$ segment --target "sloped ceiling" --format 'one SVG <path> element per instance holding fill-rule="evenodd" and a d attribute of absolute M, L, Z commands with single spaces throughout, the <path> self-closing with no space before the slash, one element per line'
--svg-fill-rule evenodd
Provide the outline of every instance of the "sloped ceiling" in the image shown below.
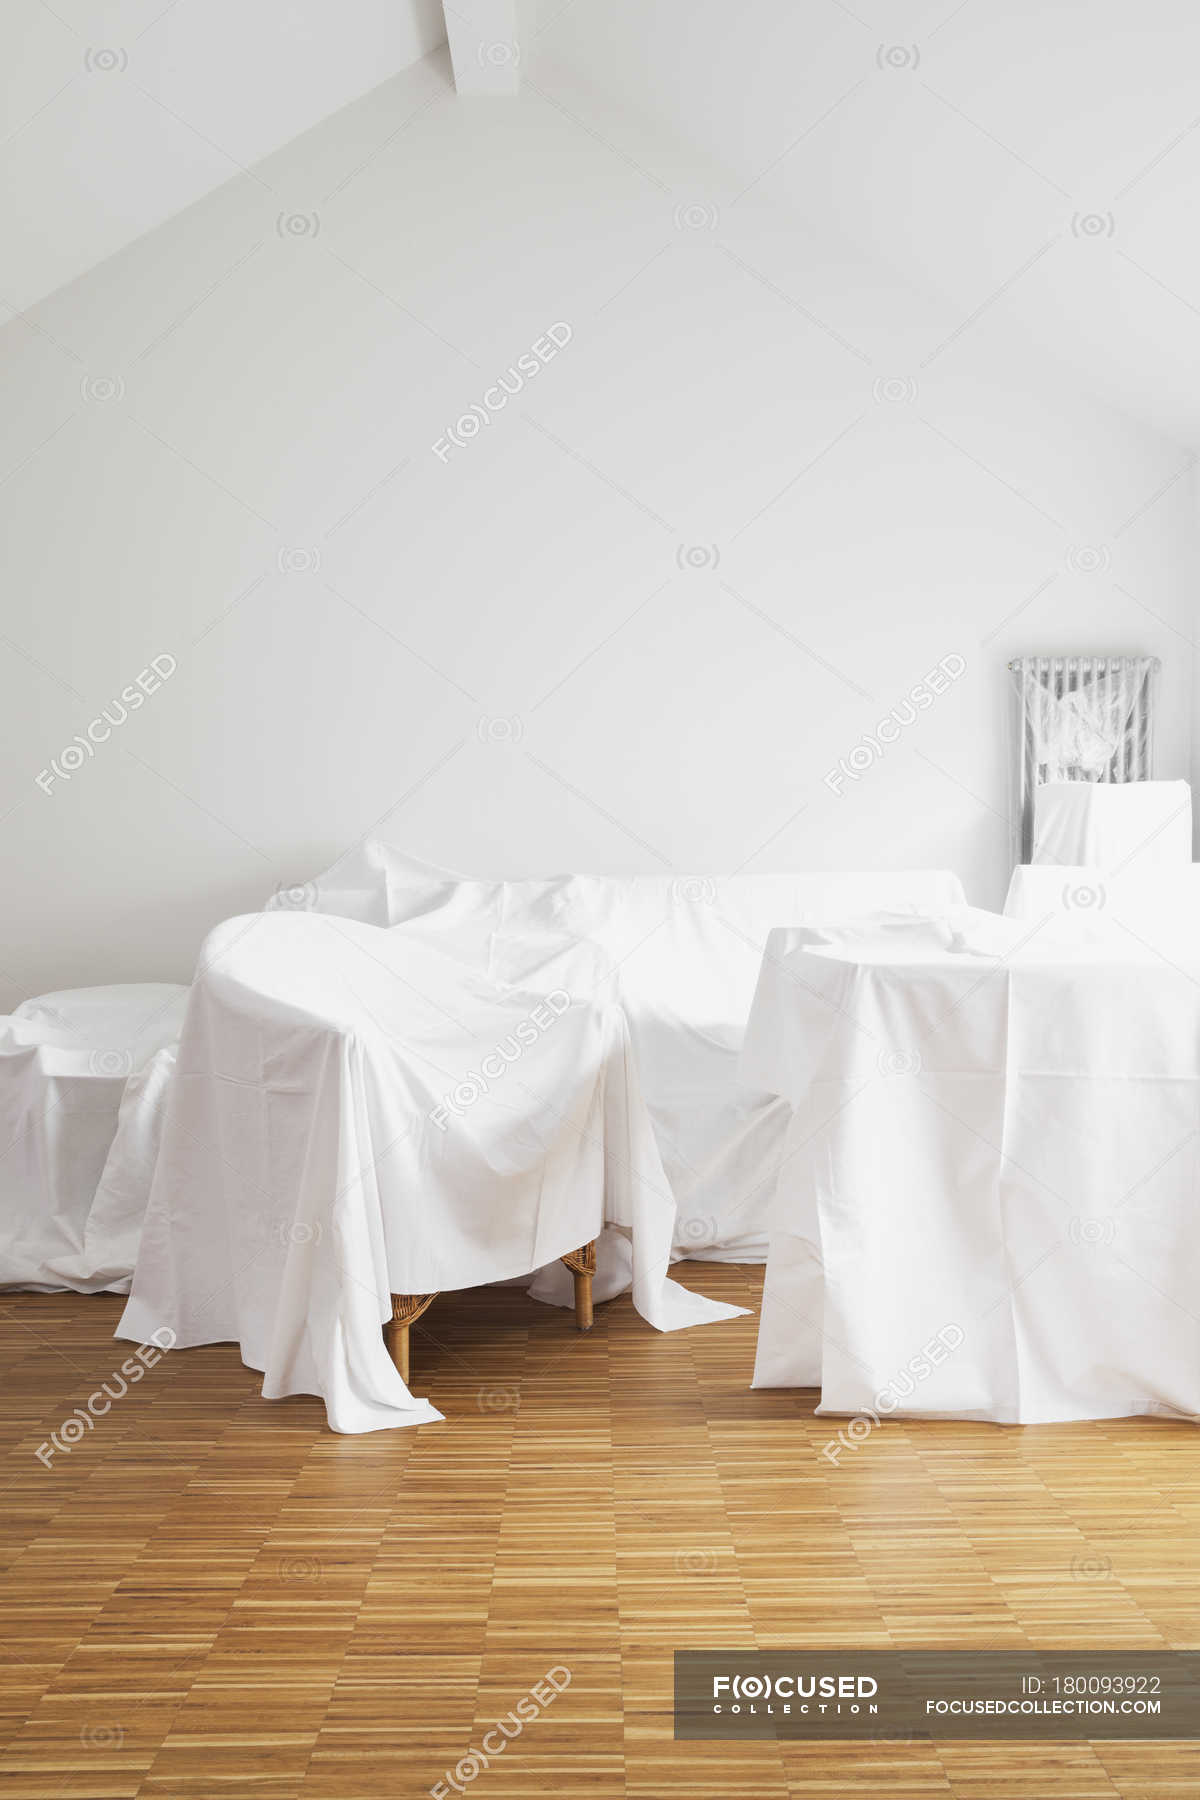
<path fill-rule="evenodd" d="M 682 230 L 730 228 L 751 197 L 852 244 L 951 308 L 966 329 L 981 316 L 1064 365 L 1088 390 L 1185 445 L 1200 447 L 1200 237 L 1193 228 L 1200 196 L 1200 9 L 1186 0 L 906 0 L 591 0 L 459 0 L 445 12 L 457 29 L 487 36 L 497 16 L 517 19 L 522 41 L 501 46 L 531 86 L 673 187 L 661 148 L 664 130 L 713 169 L 710 188 L 688 202 Z M 447 35 L 440 0 L 268 0 L 10 0 L 0 22 L 0 304 L 21 312 L 426 54 Z M 279 231 L 303 229 L 281 213 Z"/>
<path fill-rule="evenodd" d="M 270 0 L 45 0 L 6 0 L 0 18 L 0 299 L 10 312 L 24 310 L 325 118 L 424 56 L 446 37 L 440 0 Z"/>
<path fill-rule="evenodd" d="M 1200 8 L 1188 0 L 906 0 L 738 0 L 546 0 L 532 78 L 588 118 L 589 97 L 609 98 L 671 130 L 728 175 L 695 200 L 695 216 L 730 222 L 751 194 L 851 240 L 927 293 L 952 302 L 965 324 L 986 312 L 1056 357 L 1102 397 L 1189 445 L 1200 444 L 1200 234 L 1195 229 L 1200 191 Z"/>

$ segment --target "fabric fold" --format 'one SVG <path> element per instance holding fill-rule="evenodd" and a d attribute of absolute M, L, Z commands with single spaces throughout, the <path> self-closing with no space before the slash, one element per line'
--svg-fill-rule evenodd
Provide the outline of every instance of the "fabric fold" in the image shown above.
<path fill-rule="evenodd" d="M 236 1341 L 247 1364 L 262 1371 L 264 1397 L 319 1393 L 335 1431 L 358 1432 L 418 1423 L 442 1416 L 403 1384 L 385 1349 L 380 1325 L 391 1316 L 391 1295 L 433 1293 L 526 1274 L 600 1236 L 606 1223 L 628 1234 L 634 1306 L 663 1331 L 736 1315 L 741 1309 L 705 1300 L 667 1279 L 676 1209 L 638 1083 L 621 1007 L 576 999 L 562 987 L 548 994 L 495 987 L 486 976 L 407 934 L 322 915 L 270 913 L 227 922 L 207 941 L 188 1009 L 131 1295 L 117 1335 L 141 1339 L 166 1326 L 179 1346 Z"/>

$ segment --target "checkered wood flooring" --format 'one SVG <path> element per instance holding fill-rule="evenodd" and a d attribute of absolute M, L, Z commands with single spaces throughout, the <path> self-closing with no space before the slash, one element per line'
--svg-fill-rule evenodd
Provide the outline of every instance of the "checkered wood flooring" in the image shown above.
<path fill-rule="evenodd" d="M 1200 1793 L 1200 1747 L 1166 1744 L 755 1746 L 674 1743 L 669 1708 L 675 1647 L 891 1646 L 1188 1648 L 1200 1645 L 1200 1437 L 1188 1425 L 1148 1419 L 1036 1429 L 888 1421 L 835 1467 L 819 1455 L 832 1424 L 814 1417 L 812 1393 L 751 1393 L 755 1318 L 660 1337 L 638 1320 L 626 1298 L 599 1308 L 591 1336 L 514 1289 L 444 1296 L 414 1331 L 414 1386 L 448 1414 L 445 1424 L 347 1439 L 328 1432 L 317 1400 L 265 1403 L 231 1347 L 172 1353 L 48 1470 L 34 1451 L 127 1352 L 111 1336 L 122 1303 L 112 1297 L 2 1296 L 3 1749 L 0 1796 L 101 1800 L 409 1800 L 453 1775 L 478 1800 L 670 1800 L 876 1800 L 877 1795 L 1158 1800 Z M 569 1686 L 475 1775 L 482 1736 L 555 1667 L 570 1670 Z M 755 1306 L 761 1270 L 691 1264 L 676 1273 L 705 1293 Z"/>

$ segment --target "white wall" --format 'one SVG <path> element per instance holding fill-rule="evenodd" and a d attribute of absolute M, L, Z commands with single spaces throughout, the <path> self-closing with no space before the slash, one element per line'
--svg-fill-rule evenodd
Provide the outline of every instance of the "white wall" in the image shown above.
<path fill-rule="evenodd" d="M 4 246 L 0 316 L 29 306 L 307 129 L 427 54 L 446 35 L 440 0 L 340 0 L 335 11 L 319 0 L 107 0 L 7 0 L 0 12 L 0 241 Z"/>
<path fill-rule="evenodd" d="M 714 173 L 660 145 L 653 168 L 593 111 L 587 127 L 536 86 L 515 101 L 456 101 L 437 58 L 407 72 L 0 331 L 0 526 L 9 549 L 0 642 L 4 882 L 0 1004 L 61 984 L 187 975 L 204 929 L 323 866 L 370 828 L 451 867 L 500 871 L 955 866 L 978 902 L 999 903 L 1009 862 L 1004 661 L 1022 650 L 1155 652 L 1165 659 L 1159 773 L 1186 774 L 1190 750 L 1193 529 L 1180 448 L 1091 400 L 985 316 L 973 325 L 770 204 L 711 212 Z M 967 672 L 840 798 L 823 777 L 935 662 L 954 654 Z M 179 669 L 69 780 L 35 778 L 152 659 L 166 653 Z M 506 410 L 443 460 L 433 445 L 558 320 L 574 335 Z M 305 235 L 277 235 L 281 209 L 312 221 Z"/>

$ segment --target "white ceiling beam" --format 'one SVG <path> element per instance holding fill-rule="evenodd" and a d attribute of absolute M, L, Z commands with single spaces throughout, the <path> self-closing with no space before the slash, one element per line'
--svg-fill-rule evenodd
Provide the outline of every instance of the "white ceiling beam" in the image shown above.
<path fill-rule="evenodd" d="M 519 93 L 522 61 L 527 49 L 527 39 L 532 36 L 532 0 L 442 0 L 456 89 L 461 96 L 510 97 Z"/>

